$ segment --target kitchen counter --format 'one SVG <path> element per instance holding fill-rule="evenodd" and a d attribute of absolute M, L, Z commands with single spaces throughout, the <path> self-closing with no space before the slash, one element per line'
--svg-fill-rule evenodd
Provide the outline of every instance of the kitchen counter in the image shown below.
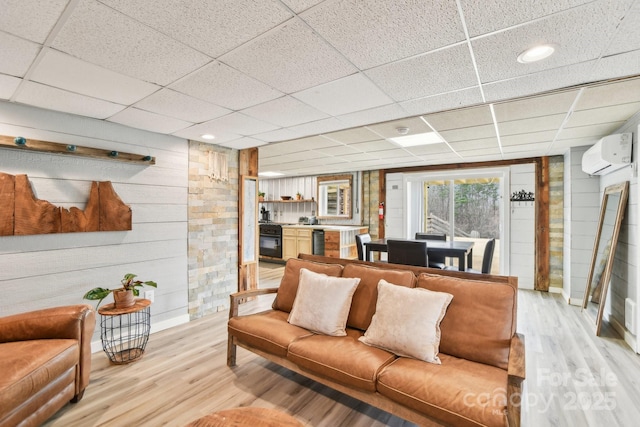
<path fill-rule="evenodd" d="M 355 239 L 355 235 L 368 232 L 368 226 L 348 225 L 329 225 L 281 224 L 283 232 L 283 259 L 287 259 L 293 257 L 297 257 L 299 253 L 314 253 L 312 242 L 314 230 L 320 230 L 324 231 L 324 253 L 319 255 L 350 259 L 357 258 L 357 249 Z"/>

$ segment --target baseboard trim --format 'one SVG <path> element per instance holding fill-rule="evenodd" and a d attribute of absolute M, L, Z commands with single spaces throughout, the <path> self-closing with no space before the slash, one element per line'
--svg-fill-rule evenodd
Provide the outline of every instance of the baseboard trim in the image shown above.
<path fill-rule="evenodd" d="M 620 323 L 617 319 L 610 316 L 607 316 L 606 322 L 607 320 L 613 328 L 624 340 L 631 348 L 634 352 L 638 353 L 636 337 L 631 334 L 625 327 L 624 325 Z"/>
<path fill-rule="evenodd" d="M 187 323 L 191 320 L 188 314 L 184 314 L 179 316 L 169 319 L 154 323 L 152 321 L 150 332 L 151 335 L 158 332 L 177 326 Z M 91 349 L 92 353 L 100 352 L 103 349 L 101 340 L 96 340 L 91 342 Z M 99 323 L 97 323 L 96 327 L 99 328 Z"/>

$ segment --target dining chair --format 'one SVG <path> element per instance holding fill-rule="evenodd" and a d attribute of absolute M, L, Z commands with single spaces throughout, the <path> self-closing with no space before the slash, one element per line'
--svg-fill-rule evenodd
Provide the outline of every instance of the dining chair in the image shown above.
<path fill-rule="evenodd" d="M 469 273 L 480 274 L 490 274 L 492 263 L 495 246 L 495 238 L 491 238 L 493 239 L 488 240 L 485 247 L 483 257 L 481 270 L 477 270 L 469 268 L 466 268 L 465 271 Z M 458 270 L 458 268 L 454 266 L 449 266 L 445 268 L 448 270 Z"/>
<path fill-rule="evenodd" d="M 362 261 L 364 261 L 366 252 L 365 243 L 371 242 L 371 237 L 369 233 L 363 233 L 355 236 L 357 247 L 358 259 Z"/>
<path fill-rule="evenodd" d="M 442 255 L 431 255 L 429 259 L 429 267 L 434 268 L 445 269 L 446 265 L 446 257 Z M 446 234 L 438 234 L 415 232 L 415 240 L 439 240 L 446 241 Z"/>
<path fill-rule="evenodd" d="M 426 267 L 429 266 L 429 260 L 427 252 L 427 242 L 399 240 L 387 240 L 387 250 L 388 262 L 391 263 Z"/>

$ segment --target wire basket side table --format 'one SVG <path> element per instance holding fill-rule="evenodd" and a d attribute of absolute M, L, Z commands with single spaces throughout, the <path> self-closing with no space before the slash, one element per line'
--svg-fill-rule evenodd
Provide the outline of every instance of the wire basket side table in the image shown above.
<path fill-rule="evenodd" d="M 111 362 L 115 364 L 127 364 L 135 361 L 143 356 L 149 336 L 150 328 L 150 307 L 151 301 L 147 299 L 137 299 L 133 307 L 121 308 L 116 308 L 114 303 L 108 304 L 100 308 L 98 312 L 101 316 L 101 338 L 103 349 Z"/>

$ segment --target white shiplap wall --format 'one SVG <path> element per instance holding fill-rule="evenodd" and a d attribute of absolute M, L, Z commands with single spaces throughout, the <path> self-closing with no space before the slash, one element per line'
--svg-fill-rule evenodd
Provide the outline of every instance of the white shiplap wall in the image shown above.
<path fill-rule="evenodd" d="M 563 262 L 563 297 L 573 305 L 582 305 L 594 242 L 600 208 L 599 181 L 598 177 L 591 177 L 582 171 L 581 164 L 583 153 L 590 147 L 573 147 L 565 153 L 564 172 L 564 239 Z"/>
<path fill-rule="evenodd" d="M 79 233 L 0 237 L 0 316 L 58 305 L 83 303 L 82 295 L 93 286 L 116 287 L 124 273 L 135 273 L 143 280 L 155 280 L 158 284 L 152 308 L 152 331 L 187 320 L 187 220 L 188 144 L 184 139 L 147 132 L 108 122 L 8 103 L 0 102 L 0 134 L 136 153 L 156 156 L 156 166 L 144 166 L 86 158 L 2 149 L 0 153 L 0 171 L 11 174 L 27 174 L 38 198 L 66 207 L 84 208 L 92 181 L 112 181 L 115 190 L 123 201 L 133 209 L 132 231 Z"/>
<path fill-rule="evenodd" d="M 636 306 L 636 325 L 640 325 L 640 315 L 638 308 L 638 295 L 640 286 L 638 238 L 640 229 L 638 203 L 640 196 L 636 169 L 632 167 L 626 167 L 600 177 L 600 195 L 607 186 L 626 181 L 630 183 L 628 204 L 621 228 L 615 257 L 610 286 L 605 312 L 605 316 L 636 352 L 640 351 L 636 338 L 638 331 L 634 333 L 625 327 L 625 319 L 633 314 L 625 310 L 625 299 L 630 299 Z M 640 114 L 637 114 L 614 133 L 633 132 L 633 150 L 632 159 L 637 162 L 639 153 L 638 142 L 638 132 L 640 132 Z"/>
<path fill-rule="evenodd" d="M 510 202 L 509 206 L 510 212 L 510 241 L 509 264 L 509 274 L 518 277 L 518 287 L 525 289 L 534 289 L 535 267 L 535 207 L 534 202 Z M 514 165 L 510 167 L 510 194 L 524 190 L 528 192 L 535 192 L 535 164 Z"/>

